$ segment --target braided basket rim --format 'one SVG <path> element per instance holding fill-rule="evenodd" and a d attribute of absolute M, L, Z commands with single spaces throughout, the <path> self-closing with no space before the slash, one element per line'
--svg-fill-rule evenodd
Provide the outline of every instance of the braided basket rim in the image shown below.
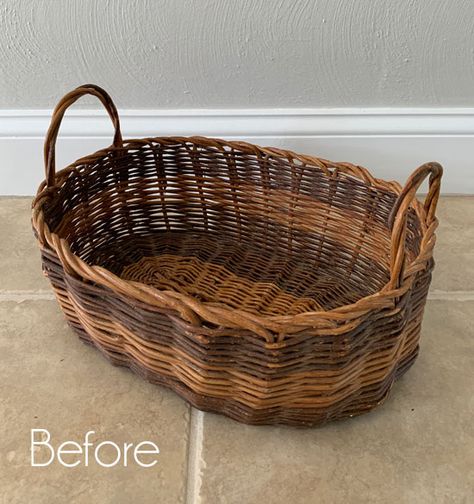
<path fill-rule="evenodd" d="M 121 278 L 101 266 L 88 264 L 70 250 L 67 241 L 49 229 L 44 217 L 42 207 L 50 198 L 54 198 L 55 192 L 79 166 L 88 165 L 113 154 L 158 143 L 162 144 L 189 143 L 199 147 L 213 147 L 219 150 L 234 149 L 259 156 L 268 156 L 277 160 L 285 159 L 292 163 L 296 162 L 305 163 L 310 168 L 320 168 L 328 178 L 339 172 L 355 178 L 372 187 L 390 192 L 398 197 L 402 192 L 402 186 L 396 181 L 388 181 L 372 176 L 367 168 L 347 162 L 335 162 L 319 157 L 296 153 L 290 150 L 265 147 L 250 143 L 198 136 L 160 136 L 140 139 L 125 139 L 121 148 L 112 145 L 80 158 L 56 173 L 54 184 L 48 188 L 46 180 L 42 180 L 32 204 L 32 223 L 42 247 L 47 244 L 57 253 L 66 271 L 87 280 L 121 293 L 128 297 L 152 306 L 163 307 L 163 303 L 168 307 L 179 312 L 184 319 L 191 323 L 203 320 L 230 328 L 235 327 L 248 328 L 268 340 L 272 340 L 268 332 L 292 334 L 310 327 L 333 328 L 337 322 L 349 323 L 376 309 L 393 306 L 393 300 L 403 295 L 411 288 L 415 274 L 422 269 L 431 258 L 435 240 L 435 231 L 439 221 L 435 217 L 429 226 L 426 225 L 427 214 L 424 207 L 418 199 L 414 198 L 409 205 L 415 212 L 420 223 L 421 241 L 418 254 L 404 272 L 399 287 L 393 288 L 388 281 L 378 292 L 362 297 L 355 302 L 326 310 L 310 311 L 294 315 L 255 314 L 244 310 L 236 310 L 223 303 L 208 303 L 200 301 L 191 295 L 165 290 Z M 225 320 L 224 324 L 219 324 L 218 320 Z"/>

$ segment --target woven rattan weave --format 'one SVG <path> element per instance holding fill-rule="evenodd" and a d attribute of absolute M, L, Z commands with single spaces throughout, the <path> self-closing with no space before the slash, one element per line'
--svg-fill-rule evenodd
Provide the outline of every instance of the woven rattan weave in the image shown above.
<path fill-rule="evenodd" d="M 43 266 L 69 323 L 83 340 L 94 345 L 115 364 L 127 366 L 148 380 L 173 389 L 198 409 L 219 412 L 246 423 L 312 425 L 365 412 L 384 401 L 394 381 L 407 370 L 417 356 L 421 322 L 433 265 L 432 254 L 437 223 L 435 214 L 443 168 L 437 163 L 427 163 L 415 171 L 402 190 L 398 183 L 376 179 L 364 168 L 256 145 L 199 137 L 162 137 L 122 141 L 117 111 L 110 97 L 98 86 L 83 85 L 65 96 L 55 109 L 45 143 L 46 176 L 33 203 L 33 226 L 42 251 Z M 81 159 L 55 173 L 55 143 L 65 110 L 85 93 L 96 96 L 106 108 L 116 129 L 112 146 Z M 429 174 L 429 191 L 423 205 L 415 198 L 416 190 Z"/>

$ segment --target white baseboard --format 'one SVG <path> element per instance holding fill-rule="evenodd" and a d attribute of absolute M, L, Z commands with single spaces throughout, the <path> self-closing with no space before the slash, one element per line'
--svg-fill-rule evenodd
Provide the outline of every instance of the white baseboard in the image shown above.
<path fill-rule="evenodd" d="M 474 109 L 256 109 L 251 110 L 120 110 L 123 136 L 127 138 L 174 135 L 201 135 L 244 140 L 263 145 L 275 146 L 338 161 L 347 161 L 365 166 L 378 177 L 403 182 L 418 165 L 434 159 L 444 165 L 445 171 L 442 191 L 446 194 L 474 194 Z M 42 161 L 42 145 L 51 112 L 42 110 L 0 110 L 0 195 L 33 195 L 44 175 Z M 64 118 L 57 149 L 57 163 L 59 168 L 84 155 L 109 145 L 112 137 L 112 127 L 104 111 L 73 110 Z"/>

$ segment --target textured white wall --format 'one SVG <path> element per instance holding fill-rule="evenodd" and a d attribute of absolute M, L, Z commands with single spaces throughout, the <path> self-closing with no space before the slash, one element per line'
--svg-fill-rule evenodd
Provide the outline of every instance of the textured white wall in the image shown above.
<path fill-rule="evenodd" d="M 375 106 L 474 106 L 474 0 L 116 0 L 0 0 L 0 108 L 50 108 L 63 92 L 85 82 L 96 82 L 111 92 L 119 107 L 130 108 L 366 107 Z M 92 101 L 81 104 L 90 107 Z"/>

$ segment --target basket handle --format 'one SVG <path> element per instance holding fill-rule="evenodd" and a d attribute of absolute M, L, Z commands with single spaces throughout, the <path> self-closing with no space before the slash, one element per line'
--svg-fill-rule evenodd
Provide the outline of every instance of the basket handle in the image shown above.
<path fill-rule="evenodd" d="M 429 190 L 424 202 L 424 207 L 426 214 L 426 225 L 430 226 L 435 218 L 435 214 L 440 192 L 440 186 L 443 169 L 439 163 L 435 162 L 429 162 L 422 165 L 414 171 L 407 181 L 396 201 L 389 216 L 388 223 L 391 230 L 391 263 L 390 270 L 391 272 L 390 283 L 391 288 L 398 288 L 401 283 L 403 275 L 405 262 L 405 242 L 408 210 L 416 195 L 418 188 L 429 174 Z"/>
<path fill-rule="evenodd" d="M 65 112 L 76 100 L 85 95 L 92 95 L 96 97 L 101 101 L 108 113 L 112 121 L 115 131 L 113 142 L 113 147 L 122 147 L 123 143 L 120 128 L 120 123 L 117 110 L 111 98 L 107 92 L 98 86 L 91 84 L 85 84 L 66 94 L 59 102 L 53 112 L 49 128 L 46 135 L 44 147 L 45 176 L 48 188 L 54 185 L 55 177 L 55 149 L 56 141 L 61 123 Z"/>

